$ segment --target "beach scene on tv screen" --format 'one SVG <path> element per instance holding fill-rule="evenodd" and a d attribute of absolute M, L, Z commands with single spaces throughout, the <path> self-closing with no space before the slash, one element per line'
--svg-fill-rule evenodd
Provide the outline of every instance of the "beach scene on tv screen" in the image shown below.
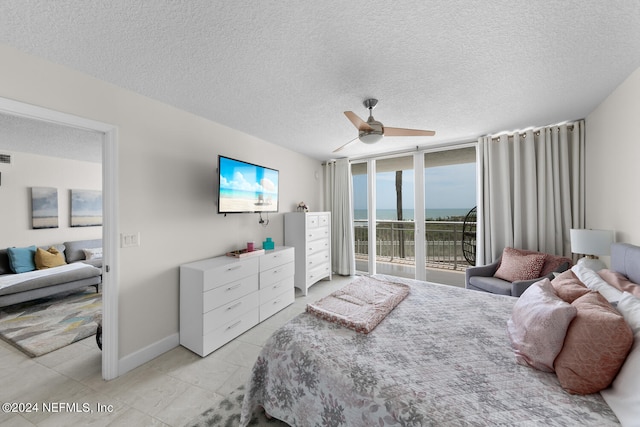
<path fill-rule="evenodd" d="M 221 157 L 220 170 L 219 212 L 275 212 L 278 208 L 278 171 L 273 170 Z"/>

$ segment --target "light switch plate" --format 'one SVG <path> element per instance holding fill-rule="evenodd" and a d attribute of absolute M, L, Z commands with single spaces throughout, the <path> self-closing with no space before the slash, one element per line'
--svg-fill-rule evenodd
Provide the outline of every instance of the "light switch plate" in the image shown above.
<path fill-rule="evenodd" d="M 140 246 L 140 234 L 139 232 L 137 233 L 121 233 L 120 238 L 120 248 L 135 247 Z"/>

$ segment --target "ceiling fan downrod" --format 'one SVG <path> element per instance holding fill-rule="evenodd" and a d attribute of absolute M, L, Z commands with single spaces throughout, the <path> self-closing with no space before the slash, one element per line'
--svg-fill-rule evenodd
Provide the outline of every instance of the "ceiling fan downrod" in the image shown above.
<path fill-rule="evenodd" d="M 374 109 L 378 102 L 378 100 L 373 98 L 371 98 L 363 101 L 363 105 L 369 110 L 369 118 L 372 119 L 373 119 L 372 114 L 372 110 Z"/>

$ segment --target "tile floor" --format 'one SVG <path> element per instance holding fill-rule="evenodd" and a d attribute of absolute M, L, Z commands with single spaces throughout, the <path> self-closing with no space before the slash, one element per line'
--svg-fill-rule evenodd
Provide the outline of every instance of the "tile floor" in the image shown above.
<path fill-rule="evenodd" d="M 101 377 L 101 351 L 97 348 L 94 336 L 38 358 L 30 358 L 3 341 L 0 341 L 0 402 L 39 403 L 39 411 L 21 414 L 0 412 L 0 425 L 15 426 L 182 426 L 241 385 L 245 383 L 255 360 L 265 341 L 281 325 L 304 310 L 306 303 L 314 301 L 345 285 L 353 278 L 334 276 L 333 281 L 321 281 L 311 287 L 306 298 L 297 291 L 295 303 L 291 305 L 206 357 L 202 358 L 183 347 L 179 346 L 153 360 L 114 380 L 106 382 Z M 49 405 L 49 412 L 43 412 L 43 403 Z M 83 412 L 86 408 L 92 412 Z"/>

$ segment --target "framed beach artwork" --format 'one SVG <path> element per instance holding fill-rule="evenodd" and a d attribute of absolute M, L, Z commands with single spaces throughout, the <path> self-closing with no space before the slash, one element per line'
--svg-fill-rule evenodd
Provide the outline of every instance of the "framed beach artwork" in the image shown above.
<path fill-rule="evenodd" d="M 37 229 L 58 228 L 58 197 L 56 188 L 42 187 L 32 187 L 31 190 L 32 224 L 32 229 Z"/>
<path fill-rule="evenodd" d="M 79 190 L 71 189 L 71 227 L 102 226 L 102 192 L 98 190 Z"/>

